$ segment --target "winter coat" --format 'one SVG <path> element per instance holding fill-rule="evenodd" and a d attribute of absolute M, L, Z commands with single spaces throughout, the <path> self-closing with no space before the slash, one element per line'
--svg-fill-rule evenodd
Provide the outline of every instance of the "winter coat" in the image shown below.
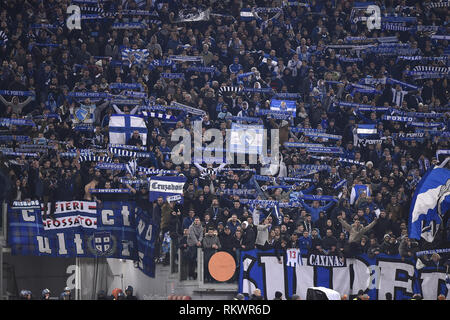
<path fill-rule="evenodd" d="M 188 246 L 196 246 L 197 242 L 202 242 L 203 238 L 203 228 L 201 224 L 199 225 L 197 225 L 194 223 L 193 222 L 189 228 L 189 233 L 187 242 Z"/>
<path fill-rule="evenodd" d="M 215 243 L 218 247 L 219 250 L 221 248 L 221 244 L 218 237 L 219 236 L 213 235 L 212 236 L 207 233 L 204 237 L 203 240 L 203 248 L 206 249 L 212 249 L 212 247 Z"/>
<path fill-rule="evenodd" d="M 343 228 L 349 232 L 349 243 L 355 242 L 359 243 L 363 235 L 374 227 L 377 222 L 377 220 L 375 220 L 371 223 L 365 227 L 360 224 L 358 227 L 354 224 L 350 225 L 341 218 L 343 217 L 339 217 L 339 222 L 342 224 Z"/>

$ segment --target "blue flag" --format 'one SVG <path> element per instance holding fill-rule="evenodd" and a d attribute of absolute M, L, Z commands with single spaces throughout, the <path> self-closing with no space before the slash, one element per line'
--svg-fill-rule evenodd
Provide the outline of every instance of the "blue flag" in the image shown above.
<path fill-rule="evenodd" d="M 281 225 L 281 224 L 283 220 L 283 215 L 281 214 L 279 210 L 279 206 L 277 205 L 275 205 L 272 210 L 272 214 L 277 220 L 277 225 Z"/>
<path fill-rule="evenodd" d="M 410 238 L 418 239 L 422 238 L 429 242 L 433 242 L 439 226 L 442 222 L 442 218 L 450 208 L 450 170 L 445 168 L 436 167 L 427 171 L 420 181 L 417 187 L 411 203 L 409 223 L 410 234 L 409 235 Z"/>

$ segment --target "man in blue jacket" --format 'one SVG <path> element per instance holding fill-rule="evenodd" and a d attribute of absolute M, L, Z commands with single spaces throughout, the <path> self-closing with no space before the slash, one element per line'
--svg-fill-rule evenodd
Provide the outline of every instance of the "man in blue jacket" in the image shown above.
<path fill-rule="evenodd" d="M 308 252 L 312 246 L 312 241 L 309 235 L 309 233 L 308 231 L 304 231 L 303 234 L 298 240 L 300 252 L 303 254 Z"/>
<path fill-rule="evenodd" d="M 335 199 L 330 201 L 327 205 L 320 207 L 319 206 L 319 201 L 315 200 L 313 202 L 312 206 L 307 205 L 303 199 L 299 199 L 302 205 L 307 211 L 307 212 L 311 214 L 312 222 L 316 222 L 319 218 L 319 213 L 322 211 L 327 211 L 337 202 Z"/>

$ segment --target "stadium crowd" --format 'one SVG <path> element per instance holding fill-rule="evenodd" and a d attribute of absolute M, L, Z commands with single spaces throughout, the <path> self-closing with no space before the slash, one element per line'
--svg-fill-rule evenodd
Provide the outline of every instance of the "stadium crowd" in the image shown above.
<path fill-rule="evenodd" d="M 393 254 L 409 257 L 419 250 L 431 248 L 408 237 L 409 208 L 415 188 L 426 171 L 443 160 L 435 152 L 448 149 L 449 100 L 448 79 L 448 40 L 431 38 L 435 34 L 447 34 L 448 7 L 429 8 L 430 1 L 401 0 L 377 1 L 383 15 L 395 16 L 401 23 L 385 23 L 381 29 L 368 30 L 365 21 L 354 22 L 352 18 L 358 14 L 351 0 L 305 1 L 305 5 L 282 1 L 253 0 L 245 1 L 101 1 L 93 5 L 88 1 L 71 1 L 81 7 L 81 12 L 92 16 L 81 21 L 81 30 L 67 28 L 66 0 L 5 0 L 0 3 L 0 91 L 2 167 L 9 185 L 8 201 L 41 200 L 47 207 L 56 201 L 80 199 L 97 201 L 134 200 L 151 215 L 161 231 L 158 244 L 161 260 L 167 264 L 170 258 L 167 243 L 172 242 L 189 263 L 183 265 L 184 279 L 196 279 L 197 248 L 203 248 L 206 263 L 214 251 L 223 250 L 233 255 L 239 264 L 239 252 L 255 248 L 276 250 L 279 258 L 287 248 L 299 248 L 302 253 L 315 252 L 326 255 Z M 174 128 L 185 128 L 192 132 L 193 121 L 199 117 L 183 109 L 167 108 L 175 103 L 204 111 L 200 117 L 203 128 L 231 129 L 231 122 L 251 124 L 256 117 L 266 129 L 291 127 L 286 140 L 299 147 L 279 146 L 285 165 L 266 181 L 257 179 L 261 165 L 231 165 L 219 170 L 208 170 L 201 164 L 174 165 L 169 156 L 176 141 L 170 141 Z M 139 166 L 159 170 L 174 170 L 186 176 L 182 205 L 160 199 L 149 203 L 148 186 L 121 181 L 148 178 L 144 171 L 137 176 L 121 170 L 103 170 L 96 167 L 98 162 L 128 163 L 132 158 L 111 152 L 108 123 L 112 114 L 135 114 L 145 117 L 148 133 L 145 142 L 138 131 L 125 143 L 138 149 L 143 147 L 148 156 L 136 159 Z M 270 110 L 271 98 L 295 100 L 295 116 L 281 119 L 276 114 L 262 115 L 261 110 Z M 307 144 L 342 148 L 343 153 L 312 153 Z M 274 208 L 242 201 L 249 198 L 287 204 L 274 213 Z M 373 125 L 376 132 L 362 140 L 357 131 L 365 125 Z M 118 194 L 90 192 L 94 189 L 129 189 L 130 193 Z M 449 241 L 442 226 L 432 247 Z M 210 12 L 208 20 L 185 21 L 206 11 Z M 413 31 L 405 17 L 416 19 L 412 26 L 433 26 Z M 414 72 L 416 66 L 428 68 L 425 76 Z M 413 125 L 401 117 L 413 117 L 418 126 Z M 437 255 L 424 262 L 434 263 L 441 258 Z M 136 92 L 120 101 L 126 90 Z M 143 88 L 144 100 L 134 88 Z M 381 42 L 388 37 L 395 37 L 395 42 Z M 214 281 L 208 273 L 204 281 Z M 153 14 L 139 14 L 139 9 Z M 255 190 L 253 196 L 244 190 Z"/>

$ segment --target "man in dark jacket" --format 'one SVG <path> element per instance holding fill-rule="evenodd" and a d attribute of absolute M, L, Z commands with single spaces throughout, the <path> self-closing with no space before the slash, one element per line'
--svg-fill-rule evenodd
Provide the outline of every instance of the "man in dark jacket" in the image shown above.
<path fill-rule="evenodd" d="M 245 250 L 250 250 L 255 248 L 256 235 L 253 228 L 250 227 L 249 228 L 247 220 L 242 223 L 243 232 L 244 230 L 242 245 L 242 249 Z"/>
<path fill-rule="evenodd" d="M 327 229 L 326 231 L 326 235 L 323 239 L 322 242 L 322 246 L 324 250 L 328 251 L 332 249 L 332 247 L 337 247 L 337 240 L 333 235 L 333 233 L 331 229 Z"/>
<path fill-rule="evenodd" d="M 125 300 L 138 300 L 136 296 L 133 295 L 133 287 L 129 285 L 126 289 L 125 292 L 126 296 Z"/>
<path fill-rule="evenodd" d="M 227 252 L 234 256 L 233 248 L 234 240 L 229 227 L 227 225 L 224 229 L 224 232 L 219 235 L 219 238 L 222 250 Z"/>
<path fill-rule="evenodd" d="M 392 230 L 392 225 L 391 220 L 388 219 L 386 212 L 383 209 L 380 213 L 378 221 L 374 228 L 374 231 L 377 238 L 378 242 L 382 242 L 383 240 L 384 235 L 390 230 Z"/>

